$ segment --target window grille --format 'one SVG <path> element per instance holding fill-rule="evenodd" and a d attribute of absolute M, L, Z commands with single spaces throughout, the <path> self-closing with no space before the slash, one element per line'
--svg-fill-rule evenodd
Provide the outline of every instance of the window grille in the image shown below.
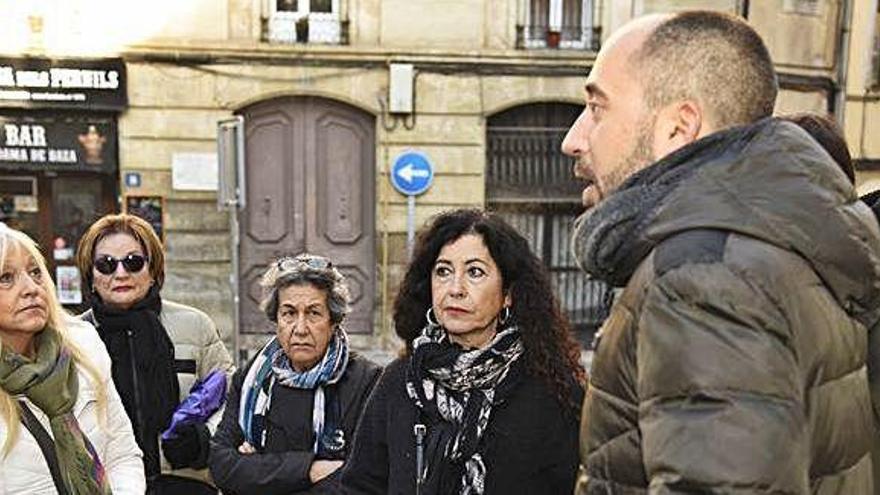
<path fill-rule="evenodd" d="M 347 44 L 347 32 L 348 24 L 341 14 L 341 3 L 347 0 L 266 0 L 264 17 L 263 38 L 268 41 L 274 43 Z"/>
<path fill-rule="evenodd" d="M 520 26 L 518 32 L 518 43 L 521 48 L 578 49 L 598 50 L 599 30 L 596 26 L 594 8 L 596 0 L 528 0 L 528 5 L 525 9 L 525 24 Z"/>
<path fill-rule="evenodd" d="M 880 89 L 880 3 L 878 3 L 878 10 L 875 15 L 874 24 L 874 31 L 872 57 L 871 68 L 871 77 L 869 83 L 870 87 L 875 90 Z"/>
<path fill-rule="evenodd" d="M 784 0 L 783 7 L 783 12 L 788 13 L 807 15 L 814 16 L 819 16 L 821 13 L 821 0 Z"/>
<path fill-rule="evenodd" d="M 490 117 L 487 132 L 486 191 L 489 208 L 497 212 L 529 240 L 532 250 L 545 262 L 561 307 L 572 323 L 582 344 L 589 346 L 595 331 L 607 315 L 608 289 L 604 283 L 592 280 L 577 267 L 569 247 L 573 222 L 583 210 L 580 201 L 582 186 L 573 178 L 572 159 L 562 154 L 560 146 L 568 127 L 574 121 L 581 109 L 578 105 L 547 103 L 520 106 Z"/>

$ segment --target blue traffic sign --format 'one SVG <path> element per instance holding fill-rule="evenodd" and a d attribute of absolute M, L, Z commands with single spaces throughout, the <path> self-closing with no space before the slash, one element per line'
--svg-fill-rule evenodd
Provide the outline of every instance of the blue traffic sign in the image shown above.
<path fill-rule="evenodd" d="M 421 153 L 412 151 L 402 153 L 398 156 L 393 165 L 391 171 L 391 181 L 393 186 L 402 194 L 412 196 L 418 195 L 423 193 L 431 186 L 433 179 L 433 166 L 425 155 Z"/>

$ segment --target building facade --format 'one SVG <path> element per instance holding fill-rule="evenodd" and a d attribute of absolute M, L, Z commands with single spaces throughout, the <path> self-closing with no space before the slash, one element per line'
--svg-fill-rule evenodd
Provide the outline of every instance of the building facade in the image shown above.
<path fill-rule="evenodd" d="M 605 289 L 582 277 L 568 253 L 568 229 L 579 208 L 579 189 L 571 179 L 571 162 L 558 152 L 563 133 L 581 110 L 584 78 L 604 37 L 636 15 L 690 8 L 717 9 L 746 17 L 766 39 L 775 60 L 783 89 L 777 111 L 816 111 L 843 114 L 847 136 L 865 170 L 859 177 L 867 185 L 880 156 L 876 43 L 876 0 L 687 0 L 243 0 L 174 2 L 161 0 L 150 6 L 121 1 L 97 8 L 86 2 L 50 2 L 52 9 L 8 4 L 13 11 L 0 29 L 14 37 L 8 57 L 119 57 L 126 69 L 127 106 L 118 114 L 118 168 L 112 173 L 116 208 L 148 214 L 163 232 L 168 254 L 165 295 L 208 311 L 232 346 L 236 326 L 242 334 L 237 346 L 251 350 L 270 328 L 255 308 L 259 298 L 258 275 L 273 257 L 303 251 L 329 255 L 349 278 L 355 301 L 349 329 L 358 348 L 389 355 L 399 346 L 391 327 L 390 307 L 407 260 L 407 199 L 391 187 L 389 173 L 397 157 L 408 151 L 420 152 L 435 166 L 432 188 L 416 198 L 415 223 L 418 227 L 436 213 L 452 207 L 489 207 L 501 212 L 525 234 L 548 265 L 566 311 L 577 324 L 583 343 L 589 343 L 590 328 L 600 319 Z M 216 185 L 217 123 L 238 116 L 244 121 L 246 206 L 236 213 L 218 209 Z M 229 274 L 238 272 L 240 316 L 236 317 Z M 98 14 L 110 20 L 105 32 L 90 31 Z"/>

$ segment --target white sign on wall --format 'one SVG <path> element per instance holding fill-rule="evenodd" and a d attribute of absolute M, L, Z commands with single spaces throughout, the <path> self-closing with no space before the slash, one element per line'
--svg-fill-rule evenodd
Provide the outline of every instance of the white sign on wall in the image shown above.
<path fill-rule="evenodd" d="M 216 153 L 173 153 L 172 158 L 172 189 L 179 190 L 216 191 L 218 187 L 218 159 Z"/>

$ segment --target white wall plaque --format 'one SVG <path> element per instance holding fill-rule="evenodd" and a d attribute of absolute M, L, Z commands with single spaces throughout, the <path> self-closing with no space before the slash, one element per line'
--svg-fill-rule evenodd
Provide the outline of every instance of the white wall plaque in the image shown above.
<path fill-rule="evenodd" d="M 216 191 L 218 183 L 218 161 L 216 153 L 173 153 L 172 158 L 172 189 L 179 190 Z"/>

